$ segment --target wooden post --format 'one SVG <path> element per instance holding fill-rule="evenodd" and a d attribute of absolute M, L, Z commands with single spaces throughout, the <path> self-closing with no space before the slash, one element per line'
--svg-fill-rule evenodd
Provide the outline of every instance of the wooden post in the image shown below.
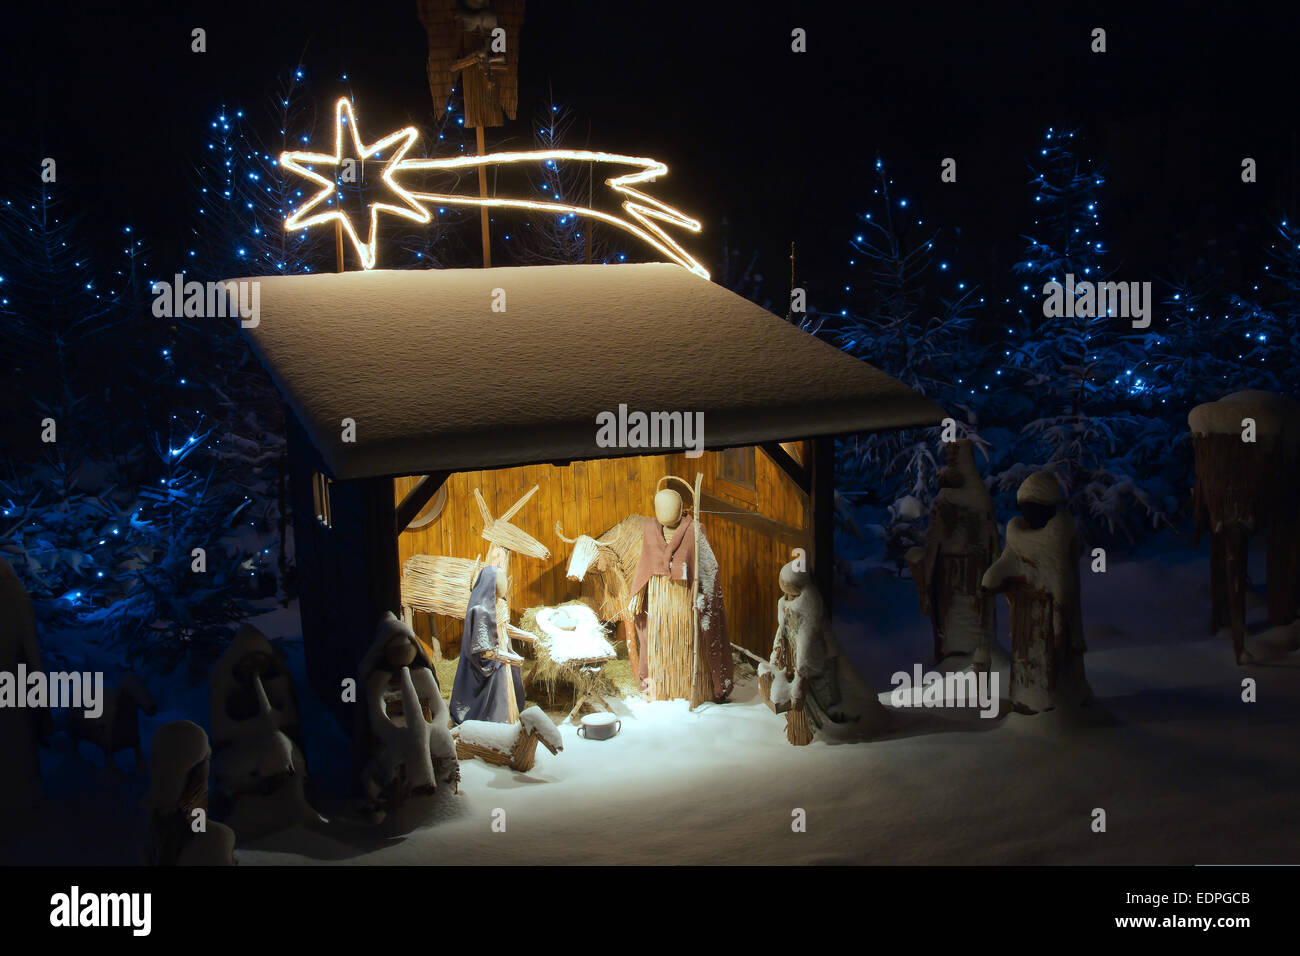
<path fill-rule="evenodd" d="M 481 213 L 481 230 L 483 261 L 483 268 L 491 268 L 489 210 L 486 205 L 480 207 Z M 479 186 L 481 199 L 487 199 L 487 177 L 486 164 L 479 164 L 478 169 Z M 484 127 L 480 125 L 476 129 L 477 150 L 480 156 L 486 155 L 485 134 Z"/>
<path fill-rule="evenodd" d="M 644 653 L 638 647 L 634 622 L 630 619 L 620 619 L 619 624 L 619 629 L 627 649 L 629 661 L 634 681 L 639 671 L 640 653 Z"/>
<path fill-rule="evenodd" d="M 787 306 L 787 321 L 794 321 L 793 304 L 793 293 L 795 286 L 796 279 L 795 266 L 796 259 L 795 254 L 795 242 L 791 241 L 789 260 L 791 264 L 790 275 L 790 291 Z"/>
<path fill-rule="evenodd" d="M 343 234 L 342 224 L 339 220 L 335 220 L 336 271 L 340 273 L 345 271 L 344 257 Z"/>
<path fill-rule="evenodd" d="M 700 531 L 699 520 L 701 509 L 701 500 L 702 472 L 697 472 L 694 486 L 692 503 L 693 519 L 693 545 L 696 565 L 691 586 L 691 629 L 693 650 L 690 699 L 689 706 L 691 710 L 712 697 L 711 693 L 705 698 L 701 685 L 709 669 L 709 661 L 701 660 L 700 645 L 701 635 L 699 605 Z M 702 667 L 705 673 L 701 673 Z"/>
<path fill-rule="evenodd" d="M 585 231 L 585 258 L 586 264 L 592 264 L 592 228 L 595 222 L 594 218 L 588 218 L 586 222 Z M 594 164 L 589 162 L 589 168 L 588 181 L 589 187 L 588 208 L 592 208 L 593 204 L 593 192 Z"/>
<path fill-rule="evenodd" d="M 1234 652 L 1238 665 L 1244 662 L 1246 627 L 1247 563 L 1249 534 L 1241 524 L 1234 524 L 1225 530 L 1226 542 L 1225 574 L 1227 579 L 1227 598 L 1229 623 L 1231 627 Z"/>
<path fill-rule="evenodd" d="M 834 512 L 834 439 L 828 436 L 812 439 L 810 509 L 811 513 L 813 552 L 811 556 L 813 576 L 829 614 L 833 606 Z"/>
<path fill-rule="evenodd" d="M 370 616 L 369 629 L 363 633 L 364 645 L 358 647 L 363 652 L 368 649 L 373 630 L 383 612 L 390 611 L 399 615 L 401 611 L 399 547 L 395 513 L 396 505 L 392 478 L 379 477 L 356 480 L 361 489 L 362 509 L 365 525 L 361 536 L 368 553 Z"/>

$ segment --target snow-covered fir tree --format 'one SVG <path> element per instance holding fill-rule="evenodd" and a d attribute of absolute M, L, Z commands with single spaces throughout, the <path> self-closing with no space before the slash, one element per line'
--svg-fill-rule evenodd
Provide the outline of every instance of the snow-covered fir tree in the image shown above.
<path fill-rule="evenodd" d="M 1108 250 L 1102 229 L 1104 172 L 1081 155 L 1081 134 L 1076 129 L 1049 127 L 1031 165 L 1034 217 L 1023 258 L 1012 269 L 1019 289 L 1002 303 L 1015 311 L 1007 326 L 999 379 L 997 414 L 1006 421 L 1024 421 L 1023 436 L 996 480 L 1004 502 L 1028 474 L 1043 467 L 1057 475 L 1070 507 L 1092 538 L 1122 537 L 1132 541 L 1142 528 L 1167 520 L 1168 496 L 1146 489 L 1139 479 L 1153 458 L 1167 454 L 1167 435 L 1159 420 L 1147 413 L 1150 371 L 1158 334 L 1135 332 L 1129 317 L 1078 305 L 1057 309 L 1052 284 L 1082 297 L 1082 285 L 1109 279 Z"/>
<path fill-rule="evenodd" d="M 196 440 L 184 455 L 150 457 L 146 450 L 156 426 L 166 429 L 167 347 L 159 347 L 167 330 L 150 312 L 148 244 L 129 226 L 120 228 L 117 268 L 98 268 L 79 221 L 61 216 L 52 185 L 42 185 L 20 199 L 4 200 L 11 213 L 0 224 L 4 284 L 0 322 L 16 343 L 14 372 L 24 383 L 24 399 L 13 406 L 19 441 L 10 430 L 0 483 L 0 550 L 27 588 L 43 628 L 78 629 L 86 643 L 106 644 L 119 637 L 134 654 L 163 648 L 168 620 L 188 621 L 191 632 L 212 638 L 222 625 L 229 626 L 240 591 L 231 577 L 209 576 L 202 588 L 171 587 L 175 566 L 166 566 L 168 554 L 189 553 L 195 540 L 211 542 L 216 553 L 240 554 L 225 530 L 233 510 L 178 468 L 204 444 Z M 46 646 L 51 662 L 67 660 L 62 646 Z M 101 358 L 110 348 L 115 360 L 109 367 Z"/>
<path fill-rule="evenodd" d="M 970 283 L 957 278 L 952 261 L 939 253 L 940 230 L 927 226 L 910 200 L 897 194 L 882 158 L 875 163 L 876 182 L 870 209 L 860 215 L 860 227 L 852 238 L 849 264 L 862 279 L 843 288 L 846 305 L 836 318 L 835 333 L 843 350 L 886 370 L 918 391 L 940 402 L 955 419 L 955 437 L 969 437 L 982 447 L 975 382 L 985 349 L 972 336 L 973 319 L 984 301 Z M 880 506 L 894 505 L 895 526 L 907 515 L 923 514 L 937 488 L 937 472 L 943 465 L 941 429 L 933 428 L 858 437 L 840 444 L 839 468 L 848 486 L 869 490 Z"/>

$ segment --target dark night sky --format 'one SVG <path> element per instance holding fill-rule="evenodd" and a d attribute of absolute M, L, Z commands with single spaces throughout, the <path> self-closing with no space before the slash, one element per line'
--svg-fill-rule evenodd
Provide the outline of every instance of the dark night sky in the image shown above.
<path fill-rule="evenodd" d="M 1134 14 L 1127 4 L 1069 4 L 1048 12 L 1025 5 L 1013 15 L 976 4 L 823 4 L 812 14 L 800 3 L 635 4 L 531 2 L 522 43 L 520 118 L 489 138 L 528 141 L 527 117 L 549 84 L 592 127 L 592 146 L 662 157 L 672 171 L 656 193 L 704 220 L 707 231 L 687 244 L 716 268 L 723 215 L 730 219 L 737 247 L 759 251 L 773 297 L 785 296 L 788 243 L 797 240 L 814 305 L 847 259 L 846 240 L 870 192 L 870 164 L 879 150 L 928 223 L 961 228 L 960 268 L 978 281 L 1018 258 L 1029 219 L 1026 162 L 1046 126 L 1072 120 L 1085 128 L 1095 156 L 1109 165 L 1107 229 L 1126 278 L 1138 278 L 1213 241 L 1230 242 L 1234 223 L 1256 226 L 1291 203 L 1296 171 L 1292 93 L 1297 31 L 1294 16 L 1249 7 L 1187 3 Z M 94 3 L 7 13 L 3 68 L 8 99 L 0 127 L 5 176 L 34 174 L 39 156 L 56 156 L 62 181 L 105 229 L 130 222 L 155 245 L 154 265 L 167 268 L 191 210 L 186 168 L 199 151 L 204 125 L 219 105 L 254 107 L 302 51 L 313 90 L 322 103 L 342 91 L 334 78 L 347 71 L 367 128 L 384 131 L 409 120 L 426 124 L 432 115 L 424 76 L 425 38 L 412 0 L 287 4 L 268 1 L 169 2 Z M 1246 154 L 1259 160 L 1261 183 L 1241 185 L 1238 164 Z M 959 183 L 940 186 L 939 159 L 958 158 Z M 1110 53 L 1089 54 L 1089 30 L 1108 28 Z M 209 53 L 189 53 L 189 30 L 206 27 Z M 809 53 L 789 52 L 793 26 L 808 29 Z"/>

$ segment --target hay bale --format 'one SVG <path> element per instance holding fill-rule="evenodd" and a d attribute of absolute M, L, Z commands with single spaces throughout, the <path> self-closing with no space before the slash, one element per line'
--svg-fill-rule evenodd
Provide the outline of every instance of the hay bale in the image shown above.
<path fill-rule="evenodd" d="M 590 693 L 601 695 L 620 695 L 620 689 L 605 672 L 606 667 L 617 659 L 617 651 L 607 635 L 604 644 L 614 656 L 605 661 L 584 666 L 553 656 L 552 635 L 538 622 L 538 613 L 561 608 L 578 608 L 594 622 L 596 617 L 590 602 L 577 598 L 553 608 L 535 607 L 524 610 L 518 627 L 535 635 L 538 639 L 533 648 L 536 665 L 530 675 L 530 683 L 544 688 L 550 701 L 555 701 L 560 686 L 571 688 L 574 696 Z M 600 648 L 592 647 L 593 658 L 600 654 Z"/>

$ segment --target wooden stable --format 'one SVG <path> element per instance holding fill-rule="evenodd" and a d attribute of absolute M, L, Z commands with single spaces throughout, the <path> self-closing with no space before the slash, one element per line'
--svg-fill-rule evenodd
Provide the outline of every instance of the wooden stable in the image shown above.
<path fill-rule="evenodd" d="M 945 414 L 934 402 L 729 291 L 672 264 L 642 264 L 350 273 L 261 279 L 261 321 L 245 333 L 285 399 L 295 552 L 308 677 L 347 728 L 352 720 L 340 688 L 355 672 L 384 612 L 401 613 L 401 563 L 417 553 L 472 558 L 487 551 L 476 488 L 493 516 L 501 514 L 534 484 L 539 489 L 512 521 L 551 551 L 547 561 L 514 553 L 510 559 L 512 618 L 533 605 L 555 605 L 582 593 L 565 577 L 570 550 L 555 532 L 598 536 L 630 514 L 651 514 L 655 485 L 663 475 L 703 476 L 702 525 L 720 563 L 731 641 L 765 655 L 776 629 L 777 573 L 795 548 L 804 548 L 824 595 L 832 596 L 833 440 L 836 435 L 937 424 Z M 597 419 L 619 408 L 703 415 L 703 456 L 689 458 L 682 447 L 603 447 L 597 440 Z M 415 623 L 423 638 L 454 654 L 460 622 L 428 615 Z M 508 310 L 493 310 L 503 291 Z"/>
<path fill-rule="evenodd" d="M 780 444 L 770 451 L 749 445 L 688 460 L 683 453 L 456 473 L 447 478 L 444 500 L 425 507 L 436 516 L 417 529 L 408 527 L 399 535 L 399 562 L 420 554 L 475 556 L 484 552 L 479 514 L 473 500 L 473 489 L 479 488 L 495 515 L 535 484 L 540 490 L 514 520 L 552 550 L 547 562 L 516 554 L 510 558 L 512 620 L 531 606 L 553 606 L 581 595 L 584 588 L 564 577 L 571 551 L 553 531 L 558 520 L 569 536 L 580 532 L 598 536 L 630 514 L 650 514 L 656 482 L 665 473 L 693 478 L 696 472 L 703 473 L 703 528 L 717 556 L 726 594 L 748 597 L 727 602 L 727 618 L 732 641 L 762 655 L 768 654 L 776 624 L 777 574 L 798 547 L 821 567 L 828 568 L 830 561 L 819 556 L 812 532 L 812 488 L 803 463 L 811 460 L 813 441 Z M 460 642 L 461 620 L 439 615 L 415 615 L 415 632 L 428 644 L 438 640 L 443 655 L 456 656 Z M 422 481 L 416 476 L 395 479 L 395 500 L 399 505 Z"/>

